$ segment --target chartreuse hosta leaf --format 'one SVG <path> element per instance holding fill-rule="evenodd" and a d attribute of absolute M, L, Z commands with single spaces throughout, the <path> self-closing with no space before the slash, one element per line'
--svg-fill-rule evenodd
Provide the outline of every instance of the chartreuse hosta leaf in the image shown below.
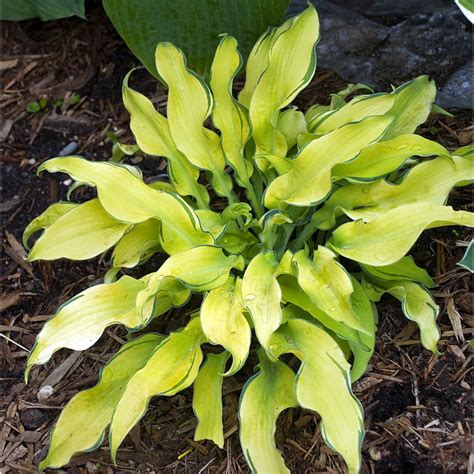
<path fill-rule="evenodd" d="M 57 313 L 44 325 L 28 358 L 27 372 L 35 364 L 45 364 L 58 349 L 65 348 L 76 350 L 84 350 L 92 346 L 101 336 L 105 328 L 113 324 L 122 324 L 131 329 L 138 329 L 146 323 L 137 310 L 135 302 L 138 293 L 146 287 L 143 280 L 136 280 L 128 276 L 124 276 L 115 283 L 94 286 L 80 293 L 60 307 Z M 165 312 L 172 307 L 171 295 L 162 292 L 159 305 L 155 308 L 155 315 Z"/>
<path fill-rule="evenodd" d="M 394 263 L 401 259 L 413 245 L 424 230 L 429 227 L 431 228 L 450 225 L 462 225 L 474 228 L 474 219 L 472 213 L 465 211 L 455 211 L 450 207 L 422 202 L 401 206 L 390 210 L 367 223 L 362 220 L 344 224 L 334 231 L 330 245 L 336 252 L 343 256 L 368 265 L 383 266 Z"/>
<path fill-rule="evenodd" d="M 155 219 L 150 219 L 141 223 L 135 225 L 131 230 L 126 233 L 115 247 L 112 256 L 112 261 L 113 267 L 118 268 L 124 267 L 128 268 L 132 268 L 145 260 L 154 253 L 160 250 L 160 231 L 161 227 L 160 222 Z"/>
<path fill-rule="evenodd" d="M 275 353 L 281 354 L 290 352 L 296 355 L 301 361 L 301 365 L 297 375 L 295 384 L 297 401 L 300 406 L 316 411 L 321 417 L 321 433 L 326 443 L 343 457 L 350 473 L 358 473 L 361 461 L 360 448 L 364 432 L 362 407 L 352 393 L 350 386 L 350 366 L 337 342 L 324 330 L 307 321 L 299 319 L 293 319 L 280 328 L 272 340 L 272 348 Z"/>
<path fill-rule="evenodd" d="M 346 104 L 346 98 L 350 95 L 360 90 L 369 91 L 373 93 L 373 89 L 367 85 L 362 83 L 358 83 L 354 84 L 349 84 L 343 89 L 336 93 L 330 94 L 331 98 L 330 107 L 332 109 L 338 109 Z"/>
<path fill-rule="evenodd" d="M 205 298 L 201 308 L 201 319 L 202 329 L 206 337 L 211 343 L 220 345 L 230 352 L 233 358 L 231 367 L 226 375 L 230 375 L 238 371 L 243 365 L 247 358 L 250 346 L 251 338 L 251 332 L 250 327 L 244 315 L 244 302 L 242 296 L 242 279 L 230 277 L 225 284 L 210 291 Z"/>
<path fill-rule="evenodd" d="M 209 197 L 205 188 L 197 182 L 199 175 L 199 169 L 190 163 L 186 158 L 177 148 L 171 136 L 168 120 L 156 110 L 151 101 L 144 96 L 128 86 L 129 73 L 124 80 L 122 93 L 124 103 L 130 115 L 130 127 L 141 150 L 150 155 L 167 157 L 168 163 L 168 170 L 171 181 L 178 192 L 182 195 L 190 195 L 195 197 L 200 207 L 206 207 L 209 202 Z"/>
<path fill-rule="evenodd" d="M 295 375 L 291 369 L 281 361 L 272 362 L 260 351 L 260 362 L 258 366 L 259 372 L 248 381 L 242 392 L 239 409 L 240 427 L 240 438 L 243 452 L 253 473 L 261 473 L 284 474 L 289 472 L 279 451 L 275 446 L 274 435 L 276 428 L 276 422 L 279 415 L 285 409 L 297 406 L 298 402 L 295 395 Z"/>
<path fill-rule="evenodd" d="M 366 195 L 365 202 L 361 203 L 360 194 L 356 193 L 357 202 L 345 211 L 353 219 L 362 218 L 366 220 L 370 220 L 387 210 L 403 205 L 420 201 L 436 204 L 444 204 L 451 189 L 460 182 L 474 179 L 474 161 L 467 159 L 454 157 L 454 163 L 446 166 L 445 158 L 441 157 L 433 160 L 421 163 L 413 168 L 399 185 L 389 184 L 385 179 L 358 191 Z M 353 210 L 354 207 L 362 207 L 362 209 Z"/>
<path fill-rule="evenodd" d="M 474 155 L 474 145 L 471 144 L 471 145 L 464 146 L 457 149 L 453 152 L 453 155 L 467 157 Z"/>
<path fill-rule="evenodd" d="M 305 114 L 305 119 L 307 127 L 308 133 L 310 133 L 309 130 L 312 130 L 315 123 L 316 123 L 325 115 L 329 115 L 333 109 L 332 109 L 331 105 L 314 104 L 309 107 Z"/>
<path fill-rule="evenodd" d="M 62 306 L 44 326 L 29 357 L 27 371 L 35 364 L 45 364 L 58 349 L 85 350 L 100 338 L 106 328 L 117 323 L 130 332 L 143 331 L 152 320 L 173 308 L 174 325 L 182 319 L 174 317 L 186 303 L 182 316 L 192 315 L 190 323 L 165 337 L 149 334 L 127 343 L 106 367 L 97 386 L 76 396 L 65 409 L 52 436 L 51 450 L 42 467 L 62 467 L 75 452 L 92 449 L 100 443 L 108 424 L 112 457 L 130 430 L 144 414 L 151 396 L 170 396 L 194 384 L 193 407 L 198 418 L 195 440 L 208 439 L 224 446 L 222 392 L 224 376 L 249 374 L 256 347 L 260 358 L 257 374 L 246 383 L 240 402 L 240 435 L 244 454 L 253 473 L 274 474 L 289 472 L 274 442 L 275 423 L 282 410 L 298 406 L 319 412 L 324 441 L 343 456 L 350 474 L 360 470 L 363 410 L 351 391 L 350 383 L 362 377 L 374 352 L 377 321 L 376 304 L 384 292 L 400 300 L 404 314 L 419 326 L 423 346 L 436 354 L 439 335 L 436 325 L 437 307 L 427 290 L 435 285 L 429 275 L 407 254 L 424 229 L 452 225 L 474 225 L 473 213 L 445 206 L 451 188 L 467 185 L 473 178 L 473 146 L 452 150 L 414 133 L 433 108 L 435 84 L 424 75 L 387 93 L 368 94 L 365 85 L 349 85 L 325 102 L 304 108 L 305 115 L 290 103 L 311 79 L 316 65 L 315 47 L 319 34 L 318 15 L 311 4 L 303 13 L 266 32 L 255 44 L 247 62 L 245 84 L 236 101 L 233 81 L 241 65 L 238 43 L 232 36 L 222 34 L 212 65 L 209 86 L 188 68 L 181 50 L 169 43 L 159 43 L 156 49 L 157 70 L 169 89 L 166 117 L 124 80 L 122 92 L 137 144 L 115 146 L 110 162 L 91 162 L 75 157 L 56 158 L 43 163 L 38 171 L 67 172 L 78 185 L 94 186 L 97 196 L 82 204 L 60 202 L 51 206 L 25 229 L 24 243 L 43 228 L 28 257 L 30 261 L 60 258 L 83 259 L 101 255 L 101 263 L 111 261 L 103 283 L 87 289 Z M 126 162 L 137 150 L 166 160 L 167 171 L 160 166 L 144 178 L 139 169 Z M 115 280 L 120 270 L 135 274 Z M 364 95 L 347 98 L 362 88 Z"/>
<path fill-rule="evenodd" d="M 185 59 L 183 53 L 170 43 L 159 43 L 156 50 L 156 65 L 159 73 L 169 88 L 167 114 L 171 135 L 178 149 L 185 154 L 189 161 L 197 167 L 211 172 L 213 177 L 212 183 L 216 192 L 231 199 L 232 183 L 229 177 L 224 171 L 225 162 L 219 136 L 214 132 L 204 127 L 203 123 L 210 114 L 213 104 L 213 98 L 206 84 L 186 67 Z"/>
<path fill-rule="evenodd" d="M 334 332 L 340 338 L 350 341 L 356 346 L 360 347 L 364 350 L 369 350 L 362 341 L 360 333 L 356 330 L 347 325 L 340 322 L 328 315 L 317 306 L 299 285 L 296 278 L 285 275 L 279 277 L 278 280 L 282 293 L 282 299 L 287 302 L 297 306 L 305 311 L 327 328 Z"/>
<path fill-rule="evenodd" d="M 277 28 L 269 28 L 256 42 L 251 51 L 247 61 L 245 75 L 245 83 L 243 88 L 239 93 L 238 98 L 240 103 L 244 105 L 248 109 L 256 87 L 262 75 L 268 67 L 270 50 L 276 40 L 281 34 L 283 32 L 287 30 L 293 20 L 290 18 L 280 26 Z"/>
<path fill-rule="evenodd" d="M 208 439 L 212 441 L 221 448 L 223 448 L 224 442 L 224 437 L 222 415 L 222 390 L 223 374 L 229 355 L 226 351 L 219 354 L 208 353 L 207 359 L 199 371 L 193 386 L 193 400 L 192 404 L 197 420 L 197 425 L 194 438 L 197 441 Z"/>
<path fill-rule="evenodd" d="M 410 256 L 405 256 L 398 261 L 390 265 L 384 266 L 379 266 L 361 265 L 362 269 L 368 274 L 378 279 L 387 280 L 407 280 L 417 282 L 422 284 L 427 288 L 433 288 L 435 285 L 432 279 L 426 270 L 417 266 L 412 257 Z"/>
<path fill-rule="evenodd" d="M 404 164 L 407 159 L 413 156 L 429 156 L 436 155 L 449 157 L 450 153 L 441 145 L 417 135 L 411 134 L 397 136 L 391 139 L 373 144 L 363 149 L 359 155 L 352 161 L 338 165 L 333 168 L 333 176 L 337 178 L 348 178 L 360 180 L 371 180 L 384 176 L 397 169 Z"/>
<path fill-rule="evenodd" d="M 375 308 L 370 302 L 359 282 L 353 276 L 351 279 L 353 290 L 351 297 L 351 302 L 353 310 L 357 317 L 358 323 L 363 329 L 363 331 L 358 331 L 343 323 L 337 321 L 320 309 L 300 287 L 296 278 L 285 275 L 278 278 L 283 300 L 297 306 L 302 309 L 340 338 L 344 340 L 347 340 L 354 355 L 354 360 L 351 372 L 351 380 L 357 380 L 363 374 L 372 355 L 375 345 L 375 336 L 376 314 Z"/>
<path fill-rule="evenodd" d="M 247 268 L 244 275 L 242 285 L 242 295 L 245 307 L 247 308 L 254 324 L 256 335 L 261 345 L 268 350 L 268 343 L 273 332 L 278 329 L 281 323 L 281 290 L 278 284 L 276 271 L 279 263 L 276 256 L 273 252 L 267 252 L 259 254 L 252 259 Z"/>
<path fill-rule="evenodd" d="M 336 222 L 336 217 L 344 213 L 353 219 L 361 218 L 367 221 L 386 213 L 389 209 L 395 209 L 407 204 L 424 202 L 441 205 L 445 203 L 449 193 L 454 186 L 474 178 L 472 158 L 454 157 L 453 162 L 442 156 L 433 160 L 423 162 L 413 167 L 406 175 L 400 183 L 395 184 L 385 180 L 380 180 L 366 184 L 351 184 L 341 187 L 331 195 L 322 208 L 315 213 L 312 218 L 313 223 L 320 229 L 328 229 L 334 226 Z"/>
<path fill-rule="evenodd" d="M 361 332 L 366 332 L 365 328 L 362 324 L 354 310 L 351 303 L 351 295 L 353 292 L 353 287 L 350 276 L 346 271 L 335 259 L 335 254 L 321 245 L 314 253 L 313 259 L 308 258 L 303 251 L 296 253 L 293 259 L 297 267 L 299 285 L 306 294 L 315 305 L 328 316 L 336 321 Z"/>
<path fill-rule="evenodd" d="M 222 236 L 224 232 L 229 226 L 233 226 L 241 217 L 244 221 L 243 226 L 246 230 L 255 220 L 252 213 L 252 208 L 248 203 L 238 202 L 227 207 L 221 212 L 214 212 L 216 211 L 198 209 L 196 212 L 202 224 L 203 228 L 209 231 L 217 239 Z"/>
<path fill-rule="evenodd" d="M 152 218 L 158 218 L 162 224 L 161 236 L 163 248 L 170 254 L 190 248 L 196 245 L 213 243 L 212 235 L 202 231 L 198 219 L 192 210 L 183 199 L 176 195 L 162 191 L 154 190 L 147 186 L 127 168 L 113 163 L 93 163 L 77 157 L 65 157 L 48 160 L 40 166 L 39 171 L 60 172 L 68 173 L 75 180 L 92 184 L 97 188 L 99 200 L 106 211 L 117 220 L 130 223 L 139 223 Z"/>
<path fill-rule="evenodd" d="M 73 455 L 78 452 L 91 450 L 100 445 L 104 437 L 105 431 L 111 421 L 114 409 L 124 392 L 128 382 L 138 370 L 142 368 L 164 338 L 160 335 L 151 333 L 137 338 L 123 345 L 119 352 L 105 365 L 101 372 L 99 382 L 93 387 L 79 393 L 72 398 L 63 410 L 52 433 L 49 451 L 47 456 L 40 464 L 40 470 L 60 467 L 67 464 Z"/>
<path fill-rule="evenodd" d="M 353 382 L 357 380 L 363 375 L 372 356 L 375 348 L 375 342 L 377 315 L 375 306 L 370 300 L 363 287 L 354 276 L 351 279 L 354 290 L 351 296 L 351 300 L 354 311 L 357 315 L 360 323 L 365 330 L 359 333 L 361 341 L 364 346 L 355 343 L 349 339 L 349 344 L 354 356 L 354 360 L 352 364 L 351 373 L 351 381 Z"/>
<path fill-rule="evenodd" d="M 120 240 L 130 225 L 115 219 L 105 210 L 98 199 L 94 199 L 72 208 L 56 220 L 48 227 L 34 245 L 28 257 L 28 261 L 43 260 L 51 260 L 61 258 L 68 258 L 72 260 L 84 260 L 98 255 L 111 247 Z"/>
<path fill-rule="evenodd" d="M 368 117 L 383 115 L 389 111 L 393 105 L 395 100 L 394 94 L 376 94 L 372 95 L 365 95 L 356 97 L 347 104 L 340 108 L 335 110 L 331 113 L 326 114 L 319 116 L 319 120 L 313 119 L 309 124 L 309 130 L 314 133 L 321 135 L 327 134 L 350 123 L 358 122 Z"/>
<path fill-rule="evenodd" d="M 406 280 L 386 280 L 369 278 L 365 285 L 371 297 L 374 301 L 378 301 L 383 294 L 388 293 L 393 296 L 401 302 L 403 312 L 407 318 L 415 322 L 419 328 L 423 346 L 434 353 L 439 354 L 437 345 L 440 335 L 436 322 L 437 317 L 439 312 L 439 308 L 427 290 L 415 282 Z"/>
<path fill-rule="evenodd" d="M 157 348 L 152 354 L 144 366 L 131 377 L 114 411 L 110 429 L 110 448 L 114 459 L 118 448 L 127 434 L 136 423 L 145 413 L 149 399 L 153 396 L 160 395 L 171 396 L 190 386 L 196 378 L 203 356 L 200 346 L 204 339 L 199 320 L 197 316 L 181 331 L 170 334 Z"/>
<path fill-rule="evenodd" d="M 313 130 L 316 125 L 320 122 L 323 117 L 330 114 L 346 105 L 345 99 L 351 94 L 359 90 L 368 90 L 374 92 L 371 88 L 363 84 L 360 83 L 356 84 L 350 84 L 342 90 L 337 93 L 331 94 L 331 103 L 328 105 L 314 104 L 308 108 L 305 114 L 305 121 L 306 121 L 308 130 Z M 386 105 L 382 104 L 378 104 L 383 108 L 381 109 L 385 111 Z M 377 115 L 377 113 L 373 114 L 369 113 L 368 115 Z M 377 112 L 377 110 L 373 111 Z"/>
<path fill-rule="evenodd" d="M 255 86 L 249 106 L 250 117 L 253 128 L 253 138 L 256 145 L 257 153 L 267 153 L 281 155 L 286 155 L 287 147 L 284 135 L 277 128 L 279 111 L 290 103 L 296 96 L 310 81 L 315 71 L 316 64 L 315 45 L 319 38 L 318 16 L 314 7 L 310 5 L 305 11 L 286 24 L 286 29 L 280 33 L 268 50 L 268 65 L 263 71 Z M 298 51 L 298 54 L 288 54 L 289 51 Z"/>
<path fill-rule="evenodd" d="M 436 322 L 439 309 L 429 293 L 425 288 L 432 288 L 436 285 L 426 271 L 416 265 L 412 258 L 407 256 L 390 265 L 378 267 L 367 265 L 360 265 L 366 275 L 364 285 L 368 295 L 374 301 L 378 301 L 383 293 L 387 292 L 402 302 L 402 308 L 405 315 L 419 326 L 423 346 L 437 354 L 437 343 L 439 339 L 439 333 Z"/>
<path fill-rule="evenodd" d="M 203 246 L 191 249 L 172 256 L 163 264 L 157 272 L 150 274 L 145 288 L 138 294 L 136 303 L 138 307 L 143 314 L 150 314 L 150 309 L 159 297 L 163 282 L 171 277 L 178 280 L 185 286 L 191 289 L 201 291 L 211 290 L 222 286 L 227 280 L 230 272 L 232 268 L 236 268 L 243 269 L 243 257 L 235 255 L 226 256 L 220 247 Z"/>
<path fill-rule="evenodd" d="M 51 205 L 40 215 L 35 218 L 26 228 L 23 234 L 23 244 L 25 248 L 29 249 L 29 238 L 38 231 L 49 227 L 61 217 L 79 205 L 78 203 L 68 202 L 59 202 Z"/>
<path fill-rule="evenodd" d="M 227 251 L 231 253 L 241 253 L 248 246 L 255 244 L 257 240 L 253 234 L 241 230 L 237 222 L 241 217 L 246 219 L 243 225 L 246 231 L 250 224 L 256 222 L 249 213 L 249 206 L 242 203 L 236 203 L 226 208 L 221 214 L 210 210 L 197 210 L 196 212 L 201 222 L 203 228 L 211 233 L 219 246 L 223 247 Z"/>
<path fill-rule="evenodd" d="M 396 97 L 393 106 L 389 112 L 394 118 L 384 138 L 389 139 L 402 134 L 413 133 L 419 125 L 425 122 L 430 112 L 436 96 L 436 87 L 434 82 L 424 75 L 417 78 L 401 86 L 394 91 Z"/>
<path fill-rule="evenodd" d="M 300 134 L 308 132 L 307 131 L 306 121 L 303 113 L 295 108 L 292 107 L 281 112 L 278 119 L 277 128 L 283 134 L 285 138 L 288 150 L 294 147 L 297 143 L 297 139 Z"/>
<path fill-rule="evenodd" d="M 320 121 L 316 120 L 309 124 L 310 131 L 319 134 L 325 134 L 352 122 L 356 122 L 370 116 L 379 115 L 389 115 L 394 118 L 384 137 L 385 141 L 399 135 L 413 133 L 418 126 L 425 121 L 429 114 L 436 95 L 435 83 L 425 76 L 420 77 L 397 88 L 390 94 L 378 94 L 358 96 L 342 107 L 329 114 L 321 116 Z"/>
<path fill-rule="evenodd" d="M 211 234 L 215 240 L 222 236 L 226 229 L 228 225 L 222 214 L 211 210 L 205 209 L 199 209 L 195 211 L 201 223 L 203 229 Z"/>
<path fill-rule="evenodd" d="M 227 160 L 234 170 L 237 182 L 243 187 L 250 188 L 249 178 L 253 171 L 252 163 L 244 157 L 244 148 L 250 136 L 250 129 L 246 109 L 232 96 L 232 88 L 233 80 L 241 65 L 241 58 L 237 48 L 237 40 L 230 36 L 224 36 L 216 51 L 211 70 L 210 86 L 214 99 L 214 104 L 212 112 L 212 119 L 214 124 L 221 132 L 221 143 Z"/>
<path fill-rule="evenodd" d="M 269 186 L 265 195 L 265 205 L 270 208 L 279 208 L 287 205 L 300 206 L 311 206 L 317 204 L 327 196 L 332 187 L 331 170 L 336 165 L 350 160 L 357 156 L 364 147 L 377 140 L 384 133 L 391 121 L 391 117 L 370 117 L 360 122 L 347 125 L 328 134 L 314 140 L 304 147 L 296 157 L 289 172 L 275 179 Z"/>

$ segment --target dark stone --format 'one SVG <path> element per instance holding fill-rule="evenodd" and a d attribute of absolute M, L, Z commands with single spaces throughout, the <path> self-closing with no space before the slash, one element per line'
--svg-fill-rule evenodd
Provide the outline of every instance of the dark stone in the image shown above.
<path fill-rule="evenodd" d="M 35 453 L 33 459 L 33 464 L 36 465 L 37 465 L 46 458 L 48 451 L 48 446 L 45 446 Z"/>
<path fill-rule="evenodd" d="M 28 409 L 20 413 L 20 418 L 22 423 L 27 430 L 36 430 L 42 425 L 49 420 L 49 417 L 45 411 L 35 408 L 31 408 L 33 409 Z"/>
<path fill-rule="evenodd" d="M 456 9 L 448 13 L 435 13 L 429 16 L 419 14 L 411 17 L 401 23 L 389 28 L 389 32 L 386 42 L 376 51 L 377 72 L 375 78 L 375 84 L 383 84 L 389 81 L 405 82 L 421 74 L 427 74 L 434 78 L 438 85 L 445 83 L 452 74 L 468 62 L 471 57 L 471 36 L 465 29 Z"/>
<path fill-rule="evenodd" d="M 401 19 L 392 26 L 387 26 L 373 21 L 347 8 L 363 11 L 365 15 L 374 14 L 373 11 L 381 12 L 383 4 L 389 3 L 382 0 L 354 0 L 347 2 L 340 1 L 347 9 L 326 0 L 312 0 L 318 10 L 321 24 L 321 39 L 317 47 L 318 61 L 319 66 L 337 71 L 340 76 L 353 83 L 360 82 L 368 84 L 379 90 L 389 90 L 391 85 L 398 85 L 422 74 L 428 74 L 442 91 L 438 103 L 445 107 L 472 108 L 472 64 L 471 60 L 472 36 L 467 27 L 465 19 L 457 7 L 440 0 L 433 3 L 439 4 L 439 8 L 421 8 L 424 2 L 412 1 L 395 2 L 399 13 L 405 8 L 410 13 L 421 11 L 429 14 L 415 13 L 405 20 Z M 290 7 L 290 13 L 297 13 L 306 7 L 306 0 L 293 0 Z"/>
<path fill-rule="evenodd" d="M 333 3 L 358 13 L 364 16 L 408 16 L 419 13 L 430 14 L 446 10 L 452 7 L 452 0 L 396 0 L 332 0 Z"/>
<path fill-rule="evenodd" d="M 467 64 L 452 75 L 441 89 L 438 97 L 440 105 L 444 107 L 469 108 L 474 109 L 473 85 L 474 71 L 474 61 L 470 60 Z"/>

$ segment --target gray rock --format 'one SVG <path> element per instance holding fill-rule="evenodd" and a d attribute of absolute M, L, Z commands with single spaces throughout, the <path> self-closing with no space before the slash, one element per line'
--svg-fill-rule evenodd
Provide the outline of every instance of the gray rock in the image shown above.
<path fill-rule="evenodd" d="M 426 73 L 436 81 L 438 89 L 442 89 L 440 104 L 446 107 L 472 108 L 472 67 L 465 69 L 467 63 L 471 60 L 472 36 L 460 11 L 452 3 L 448 4 L 443 0 L 435 0 L 436 8 L 432 5 L 429 9 L 425 4 L 433 3 L 404 0 L 395 3 L 399 13 L 406 7 L 406 12 L 427 11 L 431 14 L 415 14 L 390 26 L 385 26 L 327 0 L 312 0 L 318 9 L 321 25 L 321 39 L 317 47 L 318 61 L 319 66 L 337 71 L 340 76 L 351 82 L 362 82 L 370 85 L 379 90 L 389 90 L 391 85 L 398 85 Z M 347 2 L 340 0 L 332 0 L 357 9 L 366 7 L 368 12 L 382 12 L 382 6 L 391 3 L 383 0 L 351 0 Z M 297 13 L 306 7 L 306 0 L 293 0 L 290 6 L 290 13 Z"/>
<path fill-rule="evenodd" d="M 452 8 L 453 1 L 451 0 L 388 0 L 333 0 L 334 3 L 356 12 L 364 16 L 408 16 L 419 13 L 430 14 L 446 10 Z"/>
<path fill-rule="evenodd" d="M 460 20 L 456 10 L 446 13 L 435 13 L 431 15 L 415 15 L 400 23 L 389 28 L 387 40 L 375 53 L 375 60 L 377 64 L 377 69 L 374 79 L 375 84 L 387 84 L 387 82 L 404 82 L 422 74 L 429 74 L 438 84 L 444 84 L 452 74 L 469 61 L 471 57 L 471 35 L 464 29 L 464 25 Z"/>
<path fill-rule="evenodd" d="M 33 409 L 28 409 L 20 413 L 20 419 L 22 423 L 27 430 L 36 430 L 42 425 L 49 420 L 49 417 L 45 410 L 41 410 L 36 408 L 31 408 Z"/>
<path fill-rule="evenodd" d="M 474 75 L 474 61 L 472 60 L 452 75 L 441 89 L 438 98 L 440 105 L 444 107 L 469 108 L 474 109 L 473 81 Z"/>

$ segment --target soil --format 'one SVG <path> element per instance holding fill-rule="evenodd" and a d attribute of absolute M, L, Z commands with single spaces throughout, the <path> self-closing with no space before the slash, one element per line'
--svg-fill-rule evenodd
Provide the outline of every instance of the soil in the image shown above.
<path fill-rule="evenodd" d="M 23 228 L 52 202 L 66 198 L 67 176 L 35 176 L 35 169 L 43 160 L 59 154 L 71 142 L 77 143 L 76 153 L 91 159 L 108 159 L 112 151 L 108 133 L 113 132 L 123 143 L 132 141 L 120 92 L 122 77 L 134 66 L 133 85 L 151 96 L 162 111 L 165 97 L 162 87 L 142 68 L 116 34 L 99 7 L 89 13 L 87 23 L 77 18 L 45 23 L 35 21 L 2 25 L 2 144 L 2 211 L 1 342 L 2 346 L 1 377 L 2 382 L 0 456 L 0 472 L 36 472 L 38 462 L 46 455 L 48 436 L 61 408 L 78 391 L 95 384 L 99 369 L 120 346 L 126 333 L 122 327 L 111 327 L 94 347 L 78 355 L 66 350 L 58 352 L 50 363 L 32 371 L 30 384 L 24 385 L 23 374 L 27 354 L 43 324 L 61 303 L 102 278 L 108 266 L 103 258 L 80 262 L 64 261 L 26 264 L 21 243 Z M 428 269 L 438 283 L 434 293 L 441 308 L 439 323 L 441 331 L 440 356 L 432 355 L 421 347 L 416 327 L 404 318 L 397 302 L 385 296 L 379 306 L 379 324 L 377 348 L 367 374 L 353 387 L 366 412 L 363 473 L 452 473 L 472 471 L 471 447 L 471 353 L 468 342 L 472 333 L 472 283 L 468 272 L 456 265 L 463 253 L 470 234 L 464 229 L 451 227 L 425 232 L 411 253 L 417 262 Z M 171 398 L 154 399 L 144 419 L 132 432 L 119 452 L 117 466 L 112 465 L 106 444 L 96 451 L 77 455 L 63 472 L 139 472 L 228 473 L 249 472 L 239 446 L 237 409 L 239 393 L 253 366 L 249 362 L 240 375 L 224 380 L 225 450 L 221 450 L 209 442 L 193 442 L 194 421 L 190 389 Z M 317 415 L 297 409 L 284 412 L 278 422 L 277 443 L 293 473 L 344 472 L 342 460 L 321 442 Z M 420 132 L 452 149 L 471 142 L 470 113 L 452 110 L 454 117 L 432 116 Z M 322 70 L 297 101 L 302 108 L 315 101 L 327 101 L 329 95 L 347 85 L 334 72 Z M 472 197 L 468 188 L 457 188 L 449 201 L 456 209 L 471 209 Z M 38 398 L 38 391 L 57 368 L 60 374 L 54 384 L 54 393 L 47 399 Z M 153 329 L 164 331 L 175 328 L 178 312 L 157 320 Z M 26 113 L 27 104 L 43 97 L 47 99 L 46 109 L 36 113 Z M 148 160 L 144 163 L 149 173 L 159 174 L 164 168 L 162 161 Z M 89 192 L 84 187 L 75 192 L 75 199 L 89 199 Z M 160 262 L 152 259 L 147 265 L 153 270 Z M 62 105 L 54 107 L 55 100 L 62 99 Z"/>

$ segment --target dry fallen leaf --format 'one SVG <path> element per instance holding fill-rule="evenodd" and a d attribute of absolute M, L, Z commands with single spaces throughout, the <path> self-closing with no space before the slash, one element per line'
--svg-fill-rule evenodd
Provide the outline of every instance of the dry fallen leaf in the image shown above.
<path fill-rule="evenodd" d="M 8 137 L 13 126 L 14 122 L 10 119 L 6 119 L 3 123 L 2 127 L 0 129 L 0 141 L 5 141 Z"/>
<path fill-rule="evenodd" d="M 474 142 L 474 126 L 470 126 L 465 128 L 458 133 L 458 138 L 460 145 L 466 145 L 470 144 Z"/>
<path fill-rule="evenodd" d="M 448 316 L 452 326 L 456 339 L 460 342 L 464 342 L 465 339 L 464 336 L 461 323 L 462 319 L 455 305 L 453 298 L 449 297 L 447 301 L 447 310 Z"/>
<path fill-rule="evenodd" d="M 21 291 L 15 291 L 13 292 L 8 294 L 2 297 L 0 301 L 0 312 L 2 312 L 11 307 L 14 306 L 20 302 L 24 293 Z"/>
<path fill-rule="evenodd" d="M 4 246 L 5 251 L 15 262 L 25 270 L 34 278 L 33 269 L 31 264 L 26 261 L 26 252 L 22 245 L 18 241 L 12 234 L 7 231 L 6 234 L 9 245 Z"/>
<path fill-rule="evenodd" d="M 18 59 L 8 59 L 10 60 L 6 60 L 0 61 L 0 71 L 6 71 L 6 70 L 14 68 L 18 63 Z"/>

